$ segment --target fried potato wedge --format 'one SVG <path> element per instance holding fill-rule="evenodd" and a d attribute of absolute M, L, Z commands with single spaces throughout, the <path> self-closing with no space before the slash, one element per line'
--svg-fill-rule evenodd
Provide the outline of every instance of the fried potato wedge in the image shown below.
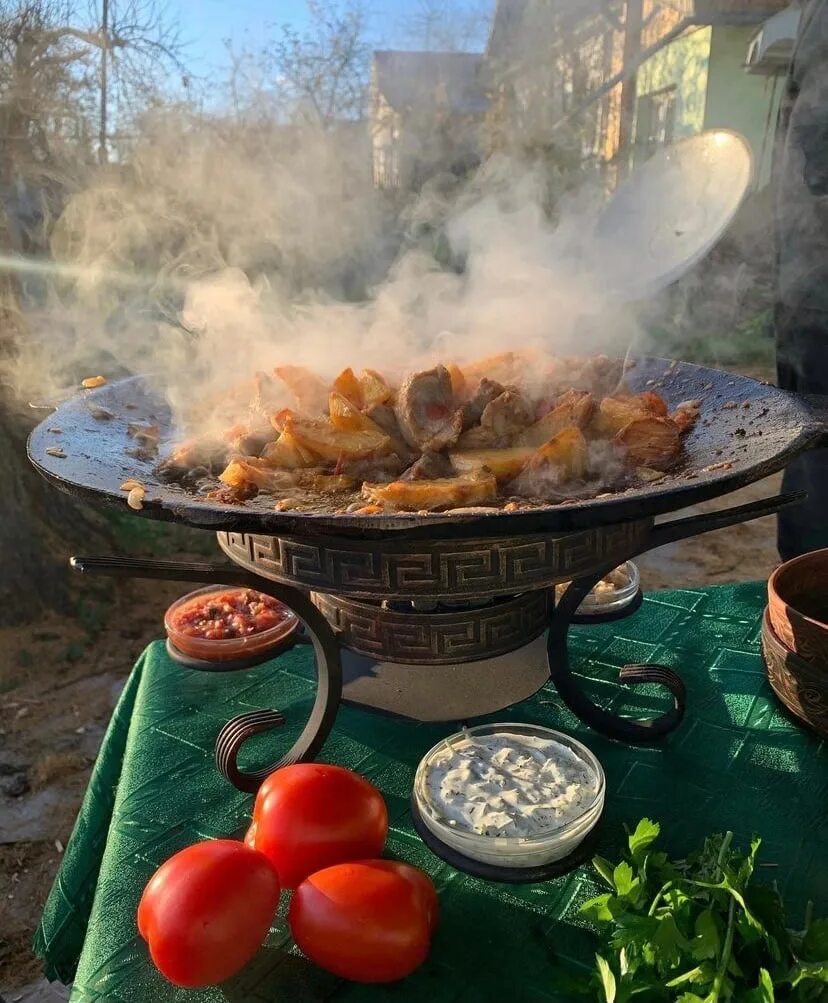
<path fill-rule="evenodd" d="M 302 412 L 312 415 L 324 413 L 327 406 L 328 387 L 322 379 L 305 367 L 289 365 L 278 367 L 274 370 L 275 375 L 285 383 L 296 399 L 297 406 Z"/>
<path fill-rule="evenodd" d="M 457 399 L 463 399 L 466 393 L 467 383 L 465 375 L 458 365 L 450 363 L 445 366 L 449 373 L 453 395 Z"/>
<path fill-rule="evenodd" d="M 581 479 L 586 475 L 588 464 L 588 451 L 587 442 L 580 428 L 571 426 L 563 429 L 548 441 L 534 451 L 524 469 L 527 474 L 538 473 L 551 468 L 557 468 L 563 480 Z"/>
<path fill-rule="evenodd" d="M 390 400 L 393 395 L 393 391 L 381 374 L 371 369 L 363 369 L 359 379 L 361 390 L 361 406 L 366 410 L 374 406 L 385 403 Z"/>
<path fill-rule="evenodd" d="M 356 376 L 351 368 L 346 368 L 337 376 L 332 385 L 332 390 L 346 398 L 349 401 L 357 408 L 361 408 L 364 406 L 362 385 L 360 381 Z"/>
<path fill-rule="evenodd" d="M 595 434 L 601 437 L 610 438 L 614 436 L 632 420 L 649 415 L 666 418 L 668 412 L 667 405 L 663 398 L 653 391 L 646 391 L 639 394 L 616 395 L 602 399 L 592 425 Z"/>
<path fill-rule="evenodd" d="M 323 459 L 336 462 L 342 459 L 358 459 L 385 455 L 392 450 L 391 439 L 376 426 L 375 430 L 364 428 L 338 428 L 328 419 L 306 419 L 290 414 L 283 418 L 283 431 L 289 432 L 299 445 L 313 454 Z"/>
<path fill-rule="evenodd" d="M 594 399 L 588 391 L 570 390 L 559 398 L 555 407 L 541 418 L 518 435 L 515 441 L 516 446 L 540 447 L 567 427 L 586 427 L 595 409 Z"/>
<path fill-rule="evenodd" d="M 486 469 L 494 474 L 499 483 L 507 482 L 518 475 L 535 452 L 532 448 L 519 448 L 460 450 L 450 452 L 449 457 L 455 469 L 462 474 L 477 470 Z"/>
<path fill-rule="evenodd" d="M 668 418 L 649 415 L 633 420 L 617 433 L 614 440 L 624 451 L 627 462 L 636 467 L 646 467 L 657 470 L 663 470 L 670 466 L 677 456 L 681 447 L 679 430 L 676 424 Z"/>
<path fill-rule="evenodd" d="M 497 484 L 495 476 L 489 472 L 477 471 L 470 474 L 454 478 L 427 480 L 396 481 L 385 484 L 364 483 L 362 491 L 363 498 L 370 502 L 407 511 L 434 511 L 489 503 L 497 498 Z"/>
<path fill-rule="evenodd" d="M 331 423 L 338 429 L 347 430 L 361 430 L 383 435 L 387 434 L 379 425 L 357 408 L 351 401 L 341 394 L 334 391 L 329 396 L 329 411 Z"/>
<path fill-rule="evenodd" d="M 269 466 L 273 468 L 290 469 L 299 469 L 318 466 L 318 459 L 310 452 L 302 447 L 291 433 L 283 431 L 277 440 L 265 446 L 262 452 L 262 460 Z"/>
<path fill-rule="evenodd" d="M 241 494 L 246 493 L 251 486 L 264 490 L 275 491 L 283 490 L 296 484 L 299 476 L 298 471 L 284 470 L 275 470 L 264 462 L 255 458 L 241 457 L 234 457 L 219 476 L 219 480 L 228 487 Z"/>
<path fill-rule="evenodd" d="M 633 420 L 646 416 L 647 412 L 638 398 L 631 396 L 623 397 L 604 397 L 599 404 L 591 425 L 591 430 L 596 436 L 604 438 L 612 438 Z"/>

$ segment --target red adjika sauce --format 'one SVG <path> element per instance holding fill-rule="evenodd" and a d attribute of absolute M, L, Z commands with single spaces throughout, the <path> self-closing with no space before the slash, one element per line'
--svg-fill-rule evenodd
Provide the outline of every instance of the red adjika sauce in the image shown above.
<path fill-rule="evenodd" d="M 204 589 L 184 597 L 170 607 L 165 618 L 165 627 L 172 643 L 181 651 L 192 656 L 216 661 L 242 657 L 279 643 L 296 627 L 298 620 L 294 613 L 278 600 L 255 590 L 225 587 Z"/>

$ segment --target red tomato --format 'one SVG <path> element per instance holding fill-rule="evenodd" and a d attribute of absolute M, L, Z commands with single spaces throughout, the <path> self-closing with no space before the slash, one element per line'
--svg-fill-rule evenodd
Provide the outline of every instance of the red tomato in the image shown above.
<path fill-rule="evenodd" d="M 137 912 L 138 931 L 148 944 L 153 963 L 170 982 L 183 987 L 194 988 L 218 984 L 239 971 L 254 955 L 265 939 L 278 905 L 280 889 L 277 873 L 266 857 L 237 841 L 211 840 L 188 847 L 167 860 L 155 873 L 144 890 Z"/>
<path fill-rule="evenodd" d="M 345 861 L 375 857 L 381 853 L 388 831 L 387 807 L 379 791 L 365 779 L 342 767 L 316 763 L 304 763 L 279 769 L 266 779 L 257 795 L 251 828 L 245 841 L 267 856 L 277 871 L 283 888 L 295 888 L 309 875 L 328 866 Z"/>
<path fill-rule="evenodd" d="M 429 952 L 431 932 L 436 921 L 436 894 L 428 877 L 408 865 L 382 860 L 366 860 L 339 864 L 312 874 L 295 890 L 289 912 L 289 922 L 294 939 L 300 948 L 314 963 L 338 976 L 357 982 L 374 983 L 395 981 L 408 975 L 424 961 Z"/>
<path fill-rule="evenodd" d="M 427 918 L 430 932 L 433 932 L 436 927 L 438 919 L 438 899 L 436 890 L 432 881 L 428 875 L 412 865 L 400 861 L 388 860 L 376 860 L 371 862 L 375 868 L 383 868 L 396 873 L 411 883 L 417 891 L 421 898 L 421 902 Z"/>

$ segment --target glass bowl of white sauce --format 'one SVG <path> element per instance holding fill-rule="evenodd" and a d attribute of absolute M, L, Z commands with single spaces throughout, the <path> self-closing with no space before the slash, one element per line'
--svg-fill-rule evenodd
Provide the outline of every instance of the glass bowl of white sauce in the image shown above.
<path fill-rule="evenodd" d="M 640 571 L 635 563 L 628 561 L 607 574 L 584 598 L 577 611 L 578 616 L 597 616 L 619 612 L 633 603 L 638 593 L 641 582 Z M 570 583 L 565 581 L 555 586 L 556 602 L 560 600 Z"/>
<path fill-rule="evenodd" d="M 605 773 L 595 756 L 582 743 L 560 732 L 526 723 L 497 723 L 465 729 L 435 745 L 421 760 L 414 780 L 414 799 L 424 825 L 436 838 L 470 859 L 501 867 L 537 867 L 569 856 L 593 829 L 602 814 L 605 796 Z"/>

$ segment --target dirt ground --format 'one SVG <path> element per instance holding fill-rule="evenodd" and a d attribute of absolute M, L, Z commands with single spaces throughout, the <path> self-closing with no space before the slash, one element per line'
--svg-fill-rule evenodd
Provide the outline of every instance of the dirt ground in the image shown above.
<path fill-rule="evenodd" d="M 40 964 L 31 954 L 32 936 L 66 842 L 106 725 L 130 668 L 147 643 L 161 635 L 164 609 L 184 590 L 180 584 L 131 582 L 114 587 L 105 580 L 78 580 L 77 605 L 71 616 L 52 615 L 31 628 L 0 627 L 0 995 L 13 1000 L 16 990 L 40 977 Z M 775 520 L 771 517 L 666 547 L 640 559 L 644 589 L 649 590 L 766 578 L 778 561 L 775 545 Z M 212 544 L 185 531 L 154 545 L 164 557 L 202 560 Z M 779 475 L 729 496 L 726 502 L 736 504 L 765 497 L 779 491 Z M 721 500 L 697 507 L 693 512 L 724 507 Z"/>

